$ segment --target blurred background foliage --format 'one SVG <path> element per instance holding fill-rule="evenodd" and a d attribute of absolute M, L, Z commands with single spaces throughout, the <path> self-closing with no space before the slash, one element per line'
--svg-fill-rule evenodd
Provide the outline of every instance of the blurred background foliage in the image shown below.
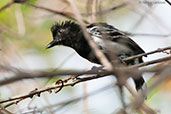
<path fill-rule="evenodd" d="M 51 25 L 53 22 L 46 19 L 41 19 L 43 20 L 41 24 L 35 22 L 36 18 L 35 20 L 32 16 L 32 12 L 34 12 L 34 9 L 22 4 L 23 5 L 17 4 L 15 4 L 8 8 L 7 9 L 2 11 L 0 17 L 1 27 L 1 31 L 3 31 L 4 41 L 5 42 L 6 40 L 11 41 L 15 44 L 16 44 L 17 48 L 21 50 L 31 49 L 35 50 L 40 53 L 45 53 L 49 52 L 45 50 L 45 46 L 46 44 L 49 40 L 51 36 L 50 29 L 49 29 Z M 1 5 L 3 4 L 2 2 Z"/>

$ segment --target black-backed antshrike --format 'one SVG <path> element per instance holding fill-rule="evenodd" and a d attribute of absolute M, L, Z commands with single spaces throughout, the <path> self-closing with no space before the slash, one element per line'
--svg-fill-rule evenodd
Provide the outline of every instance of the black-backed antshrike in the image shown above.
<path fill-rule="evenodd" d="M 112 26 L 105 23 L 94 23 L 87 26 L 87 31 L 98 46 L 109 60 L 110 61 L 112 61 L 110 56 L 108 55 L 115 55 L 119 59 L 118 60 L 135 55 L 143 53 L 145 53 L 141 47 L 131 39 L 123 32 L 119 30 Z M 92 62 L 100 64 L 99 60 L 98 59 L 89 45 L 87 41 L 84 37 L 83 32 L 79 24 L 69 21 L 65 21 L 60 24 L 58 23 L 54 25 L 51 29 L 53 37 L 53 41 L 48 44 L 46 48 L 50 48 L 56 45 L 62 45 L 70 47 L 74 49 L 79 55 L 88 60 Z M 141 89 L 143 85 L 145 82 L 142 76 L 138 77 L 140 78 L 135 78 L 134 80 L 136 87 L 137 90 Z M 142 57 L 141 57 L 134 60 L 123 62 L 123 64 L 128 65 L 132 65 L 136 64 L 141 63 L 143 62 Z"/>

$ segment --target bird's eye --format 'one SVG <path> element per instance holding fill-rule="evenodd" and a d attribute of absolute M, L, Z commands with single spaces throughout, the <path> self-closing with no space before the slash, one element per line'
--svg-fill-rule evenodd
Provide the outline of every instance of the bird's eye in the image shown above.
<path fill-rule="evenodd" d="M 62 33 L 66 30 L 62 29 L 61 29 L 57 32 Z"/>

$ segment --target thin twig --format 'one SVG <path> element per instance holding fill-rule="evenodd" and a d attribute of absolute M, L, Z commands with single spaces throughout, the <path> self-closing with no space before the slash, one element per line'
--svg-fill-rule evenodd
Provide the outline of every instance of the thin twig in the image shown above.
<path fill-rule="evenodd" d="M 164 0 L 166 1 L 171 7 L 171 2 L 169 0 Z"/>
<path fill-rule="evenodd" d="M 52 105 L 48 105 L 37 110 L 38 111 L 39 111 L 49 108 L 53 108 L 58 106 L 60 107 L 56 110 L 59 111 L 65 107 L 71 104 L 72 102 L 72 104 L 81 100 L 82 99 L 87 98 L 85 97 L 90 97 L 98 94 L 99 93 L 100 93 L 113 88 L 115 86 L 111 85 L 106 85 L 105 87 L 101 87 L 100 89 L 93 91 L 84 96 L 80 96 L 75 98 L 63 101 L 57 103 Z M 30 113 L 34 112 L 32 111 L 28 112 Z"/>
<path fill-rule="evenodd" d="M 5 9 L 11 6 L 14 2 L 14 0 L 12 0 L 0 8 L 0 12 Z"/>
<path fill-rule="evenodd" d="M 0 106 L 0 114 L 14 114 L 3 107 L 1 106 Z"/>
<path fill-rule="evenodd" d="M 101 51 L 93 40 L 91 39 L 89 34 L 87 33 L 86 28 L 84 25 L 83 20 L 82 22 L 82 18 L 80 14 L 80 13 L 75 5 L 73 0 L 68 0 L 69 4 L 70 3 L 77 20 L 80 24 L 81 28 L 83 29 L 83 33 L 85 37 L 85 38 L 88 42 L 88 43 L 92 49 L 95 53 L 95 54 L 102 64 L 103 65 L 109 70 L 112 70 L 113 69 L 112 65 L 106 57 Z"/>
<path fill-rule="evenodd" d="M 128 83 L 126 83 L 125 86 L 132 95 L 134 99 L 133 100 L 131 103 L 127 105 L 127 108 L 131 107 L 129 108 L 133 107 L 135 109 L 140 108 L 138 109 L 143 109 L 144 112 L 146 112 L 146 114 L 156 114 L 156 112 L 145 104 L 144 102 L 144 98 L 143 100 L 142 95 L 138 95 L 137 92 L 134 91 Z"/>
<path fill-rule="evenodd" d="M 171 36 L 171 32 L 170 34 L 154 34 L 140 33 L 136 33 L 124 32 L 126 35 L 131 36 L 144 36 L 157 37 L 167 37 Z"/>
<path fill-rule="evenodd" d="M 7 102 L 16 100 L 21 99 L 22 100 L 26 98 L 31 98 L 35 95 L 38 95 L 39 96 L 42 92 L 51 91 L 54 89 L 59 88 L 61 88 L 61 84 L 59 85 L 60 84 L 56 85 L 42 89 L 38 90 L 37 89 L 33 91 L 28 94 L 17 97 L 15 97 L 3 100 L 0 101 L 0 104 Z M 63 87 L 69 86 L 73 86 L 81 82 L 88 81 L 94 79 L 101 78 L 105 76 L 109 76 L 107 75 L 94 75 L 96 76 L 87 77 L 75 80 L 71 82 L 67 82 L 63 81 L 64 83 L 63 82 Z"/>
<path fill-rule="evenodd" d="M 131 66 L 128 68 L 133 68 L 146 66 L 149 65 L 158 63 L 171 60 L 171 56 L 166 56 L 168 57 L 164 57 L 159 59 L 149 61 L 142 63 Z"/>
<path fill-rule="evenodd" d="M 159 52 L 164 52 L 166 50 L 171 50 L 171 46 L 163 48 L 159 48 L 156 50 L 145 53 L 144 53 L 137 55 L 126 58 L 123 59 L 123 61 L 127 61 L 132 60 L 136 58 L 143 57 L 141 56 L 145 56 Z"/>
<path fill-rule="evenodd" d="M 40 9 L 51 12 L 51 13 L 58 14 L 67 18 L 74 20 L 76 20 L 73 14 L 74 13 L 68 12 L 64 11 L 66 12 L 63 11 L 59 11 L 48 8 L 36 5 L 33 4 L 28 2 L 24 2 L 23 4 L 36 8 Z"/>
<path fill-rule="evenodd" d="M 94 12 L 88 13 L 81 13 L 81 15 L 84 15 L 82 16 L 87 15 L 100 15 L 108 13 L 109 11 L 113 11 L 117 9 L 119 9 L 126 6 L 128 3 L 126 2 L 123 3 L 116 6 L 114 6 L 108 9 L 106 9 L 99 11 L 92 13 Z"/>
<path fill-rule="evenodd" d="M 101 74 L 103 73 L 94 70 L 87 71 L 83 72 L 77 71 L 60 71 L 62 72 L 58 71 L 47 72 L 41 71 L 29 71 L 21 70 L 17 69 L 16 72 L 17 70 L 16 74 L 12 77 L 4 79 L 5 80 L 0 80 L 0 85 L 4 85 L 10 83 L 23 79 L 27 79 L 38 78 L 53 77 L 62 75 L 66 76 L 64 75 L 78 75 L 76 76 L 87 74 Z M 107 71 L 102 72 L 105 73 L 110 73 Z M 0 68 L 3 68 L 4 66 L 1 67 L 0 65 Z"/>

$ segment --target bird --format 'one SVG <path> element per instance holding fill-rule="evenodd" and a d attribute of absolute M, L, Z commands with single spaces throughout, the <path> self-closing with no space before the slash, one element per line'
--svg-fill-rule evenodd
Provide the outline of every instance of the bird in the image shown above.
<path fill-rule="evenodd" d="M 135 42 L 130 38 L 128 37 L 126 33 L 118 29 L 113 26 L 106 23 L 100 22 L 96 23 L 92 23 L 85 27 L 90 36 L 92 40 L 96 43 L 99 48 L 104 54 L 109 61 L 113 61 L 110 55 L 116 55 L 116 56 L 121 62 L 122 63 L 126 65 L 132 65 L 140 63 L 144 63 L 142 57 L 137 58 L 133 60 L 127 61 L 122 61 L 124 58 L 143 53 L 145 53 L 145 51 Z M 83 31 L 78 23 L 71 21 L 62 21 L 64 22 L 54 24 L 51 28 L 53 39 L 46 47 L 47 49 L 53 47 L 57 45 L 61 45 L 66 46 L 72 48 L 82 57 L 94 63 L 100 64 L 99 60 L 96 56 L 92 49 L 89 45 L 87 40 L 86 40 L 84 36 Z M 139 78 L 133 78 L 133 79 L 135 83 L 135 87 L 137 91 L 141 90 L 145 84 L 145 79 L 141 76 L 137 77 Z"/>

